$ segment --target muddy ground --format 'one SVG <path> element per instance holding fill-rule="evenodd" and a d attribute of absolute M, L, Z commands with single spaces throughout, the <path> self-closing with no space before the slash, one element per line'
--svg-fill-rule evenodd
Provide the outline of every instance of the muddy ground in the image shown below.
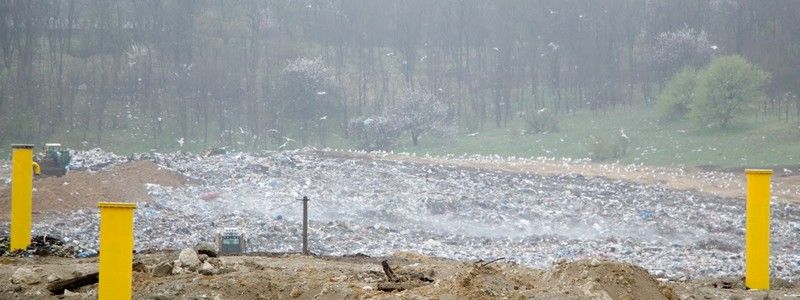
<path fill-rule="evenodd" d="M 33 203 L 33 214 L 37 215 L 48 212 L 66 212 L 86 208 L 95 208 L 97 202 L 105 201 L 124 202 L 141 202 L 148 201 L 150 197 L 147 192 L 147 184 L 157 184 L 163 186 L 173 187 L 185 184 L 188 180 L 180 174 L 162 168 L 150 161 L 136 161 L 118 166 L 112 169 L 93 172 L 87 171 L 73 171 L 62 177 L 38 177 L 34 180 Z M 0 184 L 0 220 L 7 220 L 10 212 L 10 186 Z M 0 170 L 0 178 L 9 171 Z M 0 163 L 1 170 L 4 163 Z"/>
<path fill-rule="evenodd" d="M 668 282 L 656 280 L 640 267 L 608 261 L 586 260 L 557 263 L 545 270 L 534 269 L 503 261 L 489 262 L 462 262 L 428 257 L 411 253 L 397 253 L 387 258 L 376 258 L 357 255 L 346 257 L 313 257 L 291 254 L 264 256 L 230 256 L 210 258 L 200 255 L 201 260 L 210 262 L 211 271 L 200 272 L 190 267 L 174 268 L 174 264 L 181 265 L 176 251 L 135 255 L 134 287 L 134 299 L 768 299 L 800 299 L 800 285 L 786 282 L 773 282 L 773 290 L 769 292 L 744 290 L 740 279 L 724 279 L 678 282 Z M 97 285 L 93 284 L 66 292 L 69 296 L 51 294 L 47 289 L 49 282 L 95 272 L 97 268 L 96 258 L 72 259 L 51 257 L 33 258 L 2 257 L 0 264 L 0 299 L 92 299 L 96 297 Z M 30 268 L 34 274 L 28 282 L 11 283 L 13 275 L 20 268 Z M 381 266 L 383 260 L 387 261 L 397 279 L 390 283 Z"/>

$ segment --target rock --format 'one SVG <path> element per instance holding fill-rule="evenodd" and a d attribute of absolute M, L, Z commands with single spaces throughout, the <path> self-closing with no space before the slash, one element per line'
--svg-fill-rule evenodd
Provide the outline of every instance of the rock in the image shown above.
<path fill-rule="evenodd" d="M 186 248 L 180 252 L 178 259 L 181 267 L 185 267 L 193 270 L 199 266 L 201 262 L 195 250 L 190 248 Z"/>
<path fill-rule="evenodd" d="M 215 271 L 214 267 L 207 261 L 203 263 L 199 270 L 199 273 L 205 275 L 214 275 Z"/>
<path fill-rule="evenodd" d="M 28 268 L 20 267 L 13 274 L 10 279 L 11 282 L 15 284 L 20 284 L 22 283 L 31 285 L 39 283 L 40 279 L 38 275 L 32 270 Z"/>
<path fill-rule="evenodd" d="M 64 290 L 64 296 L 66 297 L 79 296 L 80 294 L 80 293 L 69 291 L 71 290 Z"/>
<path fill-rule="evenodd" d="M 208 255 L 204 254 L 199 254 L 198 257 L 201 262 L 204 262 L 209 258 Z"/>
<path fill-rule="evenodd" d="M 159 277 L 168 276 L 172 273 L 173 269 L 173 267 L 170 263 L 166 262 L 162 262 L 152 267 L 150 271 L 153 275 L 155 277 Z"/>
<path fill-rule="evenodd" d="M 54 282 L 60 279 L 58 276 L 51 274 L 52 275 L 48 275 L 46 279 L 48 283 L 49 282 Z"/>
<path fill-rule="evenodd" d="M 172 266 L 171 274 L 175 275 L 183 273 L 183 269 L 181 266 L 179 261 L 175 261 L 175 263 L 173 263 L 173 268 Z"/>
<path fill-rule="evenodd" d="M 218 255 L 216 251 L 216 247 L 212 244 L 208 243 L 200 243 L 196 248 L 198 254 L 204 254 L 208 256 L 209 257 L 217 257 Z"/>

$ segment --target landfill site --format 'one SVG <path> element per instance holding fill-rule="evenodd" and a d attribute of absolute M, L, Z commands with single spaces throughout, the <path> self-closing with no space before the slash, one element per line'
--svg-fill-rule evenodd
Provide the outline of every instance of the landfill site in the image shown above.
<path fill-rule="evenodd" d="M 745 207 L 744 202 L 745 178 L 741 171 L 717 171 L 595 163 L 585 160 L 475 156 L 432 157 L 411 154 L 307 149 L 278 152 L 246 153 L 218 150 L 201 154 L 153 153 L 121 156 L 98 149 L 73 152 L 67 175 L 37 178 L 33 181 L 33 239 L 27 251 L 8 251 L 11 161 L 0 161 L 0 243 L 0 299 L 92 299 L 97 297 L 99 201 L 134 202 L 133 299 L 796 299 L 800 298 L 800 218 L 798 178 L 789 171 L 778 173 L 772 185 L 770 264 L 770 291 L 749 291 L 744 286 Z M 219 231 L 235 229 L 243 240 L 241 253 L 221 253 Z M 307 252 L 303 254 L 303 197 L 308 198 Z"/>

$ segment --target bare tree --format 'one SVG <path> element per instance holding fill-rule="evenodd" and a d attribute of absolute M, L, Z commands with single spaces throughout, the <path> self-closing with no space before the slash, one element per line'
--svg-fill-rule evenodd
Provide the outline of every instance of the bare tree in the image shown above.
<path fill-rule="evenodd" d="M 431 134 L 443 136 L 452 135 L 455 131 L 453 119 L 450 116 L 447 104 L 434 94 L 424 89 L 407 89 L 401 97 L 391 106 L 387 110 L 384 115 L 397 125 L 402 131 L 410 134 L 414 146 L 418 145 L 418 138 L 425 134 Z"/>

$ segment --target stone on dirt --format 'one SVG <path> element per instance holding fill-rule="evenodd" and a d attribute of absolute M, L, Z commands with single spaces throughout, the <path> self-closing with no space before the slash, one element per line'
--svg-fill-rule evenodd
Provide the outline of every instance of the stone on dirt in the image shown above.
<path fill-rule="evenodd" d="M 201 262 L 195 250 L 190 248 L 186 248 L 181 251 L 179 255 L 178 259 L 180 263 L 181 267 L 186 267 L 190 269 L 194 269 L 199 266 Z"/>
<path fill-rule="evenodd" d="M 200 254 L 204 254 L 208 256 L 209 257 L 217 257 L 217 254 L 218 255 L 216 251 L 215 246 L 209 243 L 200 243 L 196 248 L 197 253 Z"/>
<path fill-rule="evenodd" d="M 213 275 L 215 272 L 213 265 L 212 265 L 207 261 L 203 263 L 199 270 L 199 273 L 205 275 Z"/>
<path fill-rule="evenodd" d="M 27 284 L 31 285 L 36 284 L 40 282 L 40 278 L 33 270 L 28 268 L 20 267 L 13 274 L 10 279 L 11 282 L 15 284 Z"/>
<path fill-rule="evenodd" d="M 161 262 L 152 267 L 150 272 L 156 277 L 160 277 L 167 276 L 171 275 L 173 268 L 173 266 L 168 262 Z"/>

